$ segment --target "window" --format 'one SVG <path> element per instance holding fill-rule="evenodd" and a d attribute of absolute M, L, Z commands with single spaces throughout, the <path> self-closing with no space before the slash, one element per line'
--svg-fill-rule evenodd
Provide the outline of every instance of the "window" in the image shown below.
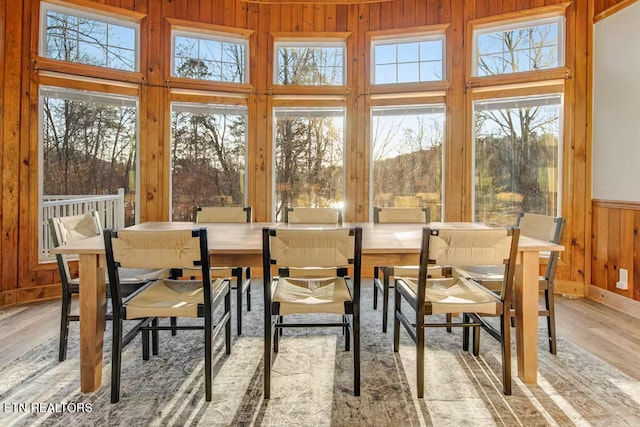
<path fill-rule="evenodd" d="M 474 31 L 474 75 L 478 77 L 557 68 L 564 65 L 564 17 L 556 17 L 552 18 L 483 29 Z"/>
<path fill-rule="evenodd" d="M 52 203 L 62 209 L 51 214 L 62 215 L 74 214 L 65 207 L 80 204 L 89 205 L 101 212 L 99 202 L 123 193 L 118 189 L 124 189 L 124 225 L 133 225 L 136 220 L 137 189 L 138 183 L 138 149 L 137 144 L 138 122 L 138 103 L 135 97 L 46 86 L 40 86 L 39 97 L 40 184 L 40 205 Z M 44 241 L 49 239 L 45 226 L 40 228 L 39 242 L 41 255 Z"/>
<path fill-rule="evenodd" d="M 275 48 L 277 59 L 274 69 L 274 83 L 281 85 L 344 85 L 346 80 L 345 53 L 346 48 L 344 42 L 275 42 Z"/>
<path fill-rule="evenodd" d="M 190 221 L 194 206 L 245 206 L 246 172 L 246 138 L 247 116 L 246 107 L 241 106 L 173 102 L 171 115 L 172 137 L 171 155 L 172 163 L 172 183 L 171 187 L 172 219 L 178 221 Z"/>
<path fill-rule="evenodd" d="M 371 45 L 372 60 L 371 77 L 372 84 L 383 84 L 412 83 L 444 80 L 444 53 L 445 40 L 444 35 L 435 35 L 437 36 L 418 37 L 403 39 L 373 41 Z"/>
<path fill-rule="evenodd" d="M 275 142 L 275 186 L 274 209 L 276 220 L 282 220 L 283 208 L 287 206 L 308 207 L 340 207 L 343 199 L 344 185 L 344 142 L 345 108 L 301 107 L 291 108 L 275 108 L 274 138 Z"/>
<path fill-rule="evenodd" d="M 172 75 L 178 77 L 232 83 L 248 83 L 248 43 L 246 39 L 241 39 L 211 35 L 189 33 L 182 31 L 174 31 L 172 49 Z"/>
<path fill-rule="evenodd" d="M 517 212 L 521 210 L 532 213 L 551 215 L 559 215 L 560 186 L 562 94 L 474 101 L 474 129 L 475 187 L 474 192 L 475 220 L 491 225 L 508 225 L 514 223 Z"/>
<path fill-rule="evenodd" d="M 127 71 L 139 71 L 139 24 L 73 9 L 57 5 L 42 3 L 42 7 L 40 47 L 40 55 L 47 58 Z"/>
<path fill-rule="evenodd" d="M 442 216 L 443 153 L 445 105 L 432 105 L 389 106 L 372 108 L 372 128 L 371 132 L 372 142 L 372 206 L 383 207 L 429 207 L 431 211 L 431 220 L 440 221 Z"/>

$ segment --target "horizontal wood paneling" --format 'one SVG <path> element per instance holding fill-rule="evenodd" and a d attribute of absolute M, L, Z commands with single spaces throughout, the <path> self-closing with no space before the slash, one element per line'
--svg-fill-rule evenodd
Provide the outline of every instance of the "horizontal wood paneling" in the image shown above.
<path fill-rule="evenodd" d="M 446 91 L 447 113 L 446 174 L 446 220 L 471 220 L 471 142 L 467 128 L 469 98 L 466 92 L 464 43 L 467 20 L 565 3 L 559 0 L 394 0 L 354 5 L 321 2 L 312 4 L 261 4 L 236 0 L 107 0 L 93 2 L 135 11 L 147 15 L 142 25 L 143 47 L 149 53 L 141 60 L 140 108 L 140 215 L 142 220 L 164 220 L 168 218 L 169 194 L 168 56 L 161 53 L 170 47 L 165 17 L 253 30 L 250 42 L 250 94 L 247 102 L 250 126 L 248 134 L 248 202 L 253 206 L 256 220 L 269 220 L 271 215 L 271 173 L 272 165 L 270 73 L 273 54 L 271 32 L 350 32 L 348 46 L 350 90 L 346 96 L 348 141 L 346 194 L 348 198 L 346 220 L 368 220 L 369 195 L 368 102 L 365 95 L 368 51 L 365 35 L 367 31 L 442 24 L 448 24 L 447 72 L 450 85 Z M 45 298 L 53 295 L 49 288 L 38 293 L 37 288 L 57 283 L 55 268 L 37 266 L 37 207 L 38 203 L 37 72 L 27 68 L 35 56 L 37 44 L 37 22 L 38 0 L 5 0 L 0 8 L 0 51 L 4 60 L 0 70 L 0 108 L 3 112 L 0 122 L 2 182 L 0 305 L 13 303 L 18 298 Z M 592 225 L 588 209 L 588 155 L 584 130 L 586 118 L 586 50 L 587 12 L 582 2 L 573 2 L 567 13 L 567 66 L 574 78 L 568 81 L 565 102 L 568 110 L 563 122 L 568 136 L 564 159 L 567 202 L 563 203 L 563 213 L 568 219 L 564 242 L 567 249 L 558 272 L 559 279 L 574 283 L 584 282 L 584 271 L 590 268 L 584 254 L 587 246 L 586 229 Z M 172 85 L 181 86 L 189 83 L 171 81 Z M 78 0 L 91 5 L 91 0 Z"/>

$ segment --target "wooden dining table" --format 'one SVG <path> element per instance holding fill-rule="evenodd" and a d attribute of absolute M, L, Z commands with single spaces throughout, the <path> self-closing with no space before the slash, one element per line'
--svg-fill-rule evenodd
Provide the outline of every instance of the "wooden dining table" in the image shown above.
<path fill-rule="evenodd" d="M 80 298 L 80 375 L 82 392 L 93 392 L 101 387 L 106 300 L 105 283 L 105 250 L 102 236 L 97 236 L 53 249 L 50 253 L 78 254 L 79 258 Z M 517 361 L 518 376 L 525 383 L 535 384 L 537 380 L 539 269 L 541 252 L 565 250 L 563 246 L 521 235 L 519 242 L 514 296 L 515 301 Z M 211 224 L 184 222 L 148 222 L 132 226 L 128 229 L 163 231 L 207 227 L 212 266 L 238 265 L 256 267 L 262 267 L 262 241 L 261 230 L 265 227 L 328 227 L 320 225 L 295 225 L 278 223 Z M 363 275 L 368 275 L 374 265 L 418 265 L 423 224 L 394 224 L 346 223 L 342 226 L 358 226 L 363 228 L 362 257 Z M 427 225 L 432 228 L 446 228 L 471 229 L 487 227 L 481 224 L 462 222 L 434 222 Z"/>

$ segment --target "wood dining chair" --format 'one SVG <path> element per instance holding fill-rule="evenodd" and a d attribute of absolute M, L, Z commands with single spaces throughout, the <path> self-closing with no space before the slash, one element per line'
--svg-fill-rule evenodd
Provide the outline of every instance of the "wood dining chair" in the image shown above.
<path fill-rule="evenodd" d="M 98 213 L 93 210 L 83 214 L 70 216 L 53 217 L 48 219 L 52 242 L 55 247 L 102 235 L 102 228 Z M 62 296 L 59 347 L 59 361 L 66 361 L 70 321 L 79 321 L 79 315 L 71 315 L 71 307 L 72 295 L 79 294 L 81 286 L 80 279 L 72 276 L 67 255 L 61 254 L 56 254 L 56 260 L 62 288 Z M 162 277 L 168 277 L 169 270 L 145 269 L 121 269 L 120 274 L 123 294 L 127 295 L 135 291 L 150 280 Z M 107 320 L 112 317 L 105 305 L 105 313 Z M 107 305 L 110 299 L 110 292 L 107 285 Z M 108 276 L 105 280 L 108 286 Z"/>
<path fill-rule="evenodd" d="M 159 353 L 159 343 L 158 332 L 164 330 L 203 330 L 204 354 L 205 398 L 208 403 L 212 398 L 213 341 L 224 331 L 225 349 L 226 355 L 231 353 L 230 300 L 230 279 L 210 278 L 210 260 L 206 228 L 191 230 L 167 230 L 162 232 L 143 230 L 123 230 L 119 231 L 105 230 L 104 239 L 108 274 L 113 304 L 113 332 L 112 355 L 111 403 L 119 402 L 123 347 L 142 330 L 143 359 L 149 360 L 149 340 L 152 340 L 152 351 L 155 356 Z M 122 292 L 119 271 L 119 267 L 136 268 L 176 268 L 189 269 L 200 268 L 200 280 L 189 280 L 162 279 L 151 282 L 127 299 Z M 158 317 L 174 317 L 203 318 L 203 325 L 163 326 L 158 324 Z M 123 321 L 136 320 L 135 324 L 124 334 Z M 214 314 L 221 307 L 218 319 L 214 323 Z"/>
<path fill-rule="evenodd" d="M 519 234 L 519 229 L 495 229 L 457 230 L 433 229 L 426 227 L 423 231 L 418 278 L 396 277 L 394 293 L 395 310 L 394 321 L 394 352 L 398 352 L 400 344 L 400 325 L 402 324 L 416 345 L 417 397 L 423 399 L 425 384 L 425 327 L 463 327 L 463 350 L 469 350 L 469 329 L 473 327 L 473 354 L 478 356 L 481 327 L 500 342 L 502 359 L 502 381 L 504 394 L 510 395 L 512 390 L 510 332 L 509 318 Z M 503 279 L 500 293 L 496 294 L 472 279 L 461 277 L 428 278 L 428 266 L 436 264 L 451 272 L 452 266 L 501 265 L 503 269 Z M 435 316 L 463 312 L 462 321 L 449 321 L 439 322 Z M 489 316 L 496 316 L 500 318 L 499 329 L 485 320 Z M 402 300 L 406 301 L 413 312 L 405 312 Z M 427 315 L 431 322 L 424 322 Z"/>
<path fill-rule="evenodd" d="M 320 208 L 296 207 L 286 207 L 284 217 L 285 223 L 296 224 L 333 224 L 342 225 L 343 220 L 342 215 L 342 211 L 339 209 L 326 207 Z"/>
<path fill-rule="evenodd" d="M 237 334 L 242 335 L 242 303 L 243 294 L 246 294 L 247 311 L 251 311 L 251 268 L 248 266 L 238 266 L 234 267 L 211 267 L 211 275 L 218 278 L 229 277 L 235 278 L 232 283 L 232 288 L 236 290 L 236 312 Z M 252 207 L 206 207 L 196 206 L 194 210 L 193 218 L 195 223 L 199 224 L 206 223 L 252 223 Z"/>
<path fill-rule="evenodd" d="M 546 318 L 549 350 L 553 354 L 557 353 L 554 289 L 555 285 L 555 274 L 560 255 L 560 251 L 552 251 L 544 255 L 549 257 L 544 275 L 539 276 L 539 290 L 544 294 L 544 308 L 538 310 L 538 316 Z M 515 226 L 520 228 L 520 235 L 554 243 L 559 243 L 562 237 L 565 222 L 563 218 L 546 215 L 519 212 Z M 501 285 L 503 271 L 490 266 L 466 266 L 455 269 L 455 274 L 465 277 L 470 277 L 478 281 L 491 290 L 498 291 Z M 515 313 L 512 309 L 511 316 L 511 323 L 513 327 L 515 320 Z"/>
<path fill-rule="evenodd" d="M 350 341 L 353 336 L 354 396 L 360 396 L 360 299 L 361 277 L 362 228 L 319 229 L 299 229 L 263 228 L 264 320 L 264 398 L 269 400 L 271 387 L 271 370 L 274 359 L 279 350 L 280 330 L 284 328 L 301 327 L 341 327 L 345 333 L 345 349 L 350 351 Z M 314 323 L 282 323 L 282 316 L 305 314 L 312 317 L 324 314 L 334 314 L 340 316 L 340 321 L 333 322 L 321 320 Z M 321 277 L 293 277 L 289 275 L 289 268 L 319 268 L 327 270 L 332 269 L 332 274 Z M 274 267 L 279 267 L 277 276 L 271 275 Z M 347 276 L 349 265 L 353 270 L 353 276 Z"/>
<path fill-rule="evenodd" d="M 393 286 L 392 281 L 392 277 L 396 276 L 411 277 L 417 277 L 418 271 L 418 266 L 374 266 L 374 282 L 373 309 L 377 309 L 379 297 L 378 293 L 380 292 L 382 297 L 382 332 L 387 333 L 389 299 L 389 291 Z M 374 224 L 401 223 L 406 224 L 410 223 L 421 224 L 426 224 L 430 222 L 430 209 L 417 207 L 374 207 Z M 379 276 L 382 271 L 382 277 Z"/>

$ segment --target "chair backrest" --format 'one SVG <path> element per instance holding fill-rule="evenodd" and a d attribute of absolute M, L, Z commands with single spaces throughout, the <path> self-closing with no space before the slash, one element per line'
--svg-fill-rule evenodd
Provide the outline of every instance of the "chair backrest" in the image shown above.
<path fill-rule="evenodd" d="M 311 267 L 323 269 L 332 267 L 342 271 L 346 271 L 345 267 L 353 265 L 353 278 L 354 287 L 352 296 L 355 304 L 360 300 L 361 262 L 362 248 L 362 230 L 359 226 L 350 228 L 324 229 L 303 229 L 263 228 L 263 269 L 264 283 L 268 284 L 271 280 L 271 267 L 275 265 L 287 268 L 300 268 Z M 270 287 L 265 285 L 265 304 L 270 303 L 271 299 L 271 293 L 267 291 Z"/>
<path fill-rule="evenodd" d="M 193 218 L 195 223 L 248 223 L 252 222 L 252 207 L 202 207 L 198 206 L 194 208 L 194 213 Z"/>
<path fill-rule="evenodd" d="M 84 214 L 71 216 L 49 218 L 49 226 L 53 243 L 55 247 L 67 245 L 69 243 L 101 235 L 102 231 L 101 225 L 98 213 L 93 211 Z M 63 286 L 68 286 L 71 276 L 66 255 L 60 254 L 56 254 L 56 259 L 61 280 Z"/>
<path fill-rule="evenodd" d="M 477 229 L 473 230 L 453 229 L 433 229 L 426 227 L 423 231 L 422 244 L 420 257 L 419 290 L 423 294 L 418 296 L 424 298 L 424 289 L 426 285 L 427 269 L 429 265 L 450 266 L 473 266 L 504 265 L 503 281 L 500 296 L 502 301 L 510 301 L 515 270 L 516 259 L 520 230 L 516 228 L 500 229 Z"/>
<path fill-rule="evenodd" d="M 410 207 L 374 207 L 374 223 L 430 223 L 430 208 Z"/>
<path fill-rule="evenodd" d="M 210 296 L 211 284 L 209 271 L 210 265 L 206 228 L 191 230 L 167 230 L 162 232 L 147 230 L 105 230 L 104 237 L 109 282 L 114 309 L 120 309 L 122 305 L 122 295 L 120 287 L 119 267 L 128 268 L 156 269 L 187 268 L 200 267 L 205 294 Z M 205 297 L 205 304 L 211 300 Z"/>
<path fill-rule="evenodd" d="M 333 208 L 317 208 L 295 207 L 285 207 L 285 223 L 320 224 L 333 224 L 342 225 L 342 214 L 341 210 Z"/>
<path fill-rule="evenodd" d="M 519 212 L 516 222 L 516 227 L 519 227 L 521 235 L 555 243 L 559 243 L 561 239 L 564 227 L 565 220 L 561 217 L 556 217 L 552 216 Z M 558 251 L 552 251 L 549 255 L 549 260 L 544 278 L 551 282 L 554 280 L 556 268 L 560 255 Z"/>

